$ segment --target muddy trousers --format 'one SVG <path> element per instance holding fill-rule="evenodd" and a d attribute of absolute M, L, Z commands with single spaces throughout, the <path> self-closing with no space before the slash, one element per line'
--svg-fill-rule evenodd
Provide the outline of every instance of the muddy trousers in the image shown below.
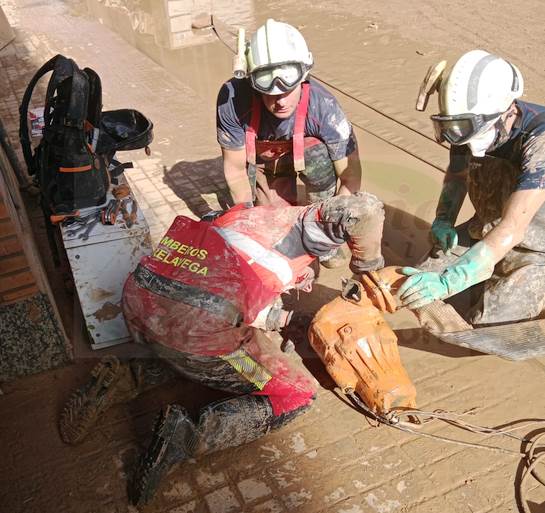
<path fill-rule="evenodd" d="M 161 414 L 155 426 L 151 443 L 141 459 L 129 489 L 132 504 L 143 505 L 152 498 L 162 477 L 173 464 L 187 459 L 252 442 L 274 429 L 281 427 L 309 408 L 317 392 L 317 384 L 314 378 L 273 345 L 262 332 L 254 329 L 252 338 L 240 348 L 232 353 L 214 356 L 195 355 L 178 352 L 164 346 L 154 345 L 154 350 L 181 374 L 190 379 L 214 388 L 238 394 L 233 398 L 212 403 L 201 409 L 195 422 L 183 408 L 177 405 L 170 405 Z"/>
<path fill-rule="evenodd" d="M 448 300 L 465 320 L 474 326 L 490 326 L 538 318 L 543 314 L 545 307 L 545 254 L 520 248 L 513 248 L 495 267 L 493 275 L 484 283 L 478 284 Z M 449 256 L 440 252 L 438 258 L 429 258 L 417 267 L 422 270 L 440 272 L 462 255 L 476 241 L 470 237 L 467 231 L 469 223 L 465 223 L 457 228 L 459 243 Z M 422 317 L 427 307 L 423 307 L 422 312 L 416 312 L 418 317 Z M 453 329 L 449 331 L 457 331 L 460 329 Z"/>
<path fill-rule="evenodd" d="M 175 404 L 169 405 L 159 416 L 154 428 L 151 443 L 141 458 L 133 478 L 130 482 L 129 491 L 131 502 L 136 505 L 145 504 L 152 498 L 162 478 L 172 465 L 192 457 L 196 457 L 232 447 L 236 447 L 253 441 L 274 429 L 283 425 L 308 408 L 309 404 L 301 406 L 278 416 L 273 415 L 270 399 L 262 396 L 245 395 L 209 405 L 202 410 L 196 424 L 183 408 Z"/>
<path fill-rule="evenodd" d="M 194 438 L 187 449 L 194 456 L 244 444 L 259 438 L 273 429 L 279 428 L 309 408 L 317 391 L 317 382 L 304 368 L 274 345 L 262 331 L 253 328 L 253 337 L 234 352 L 215 356 L 207 356 L 188 354 L 155 344 L 153 348 L 161 358 L 166 360 L 178 373 L 191 380 L 219 390 L 237 394 L 234 398 L 213 403 L 204 407 L 194 425 Z"/>
<path fill-rule="evenodd" d="M 305 200 L 308 205 L 324 200 L 335 195 L 337 183 L 336 171 L 325 144 L 321 143 L 304 149 L 306 168 L 298 174 L 293 169 L 293 156 L 291 152 L 285 155 L 274 164 L 275 169 L 271 169 L 272 164 L 267 162 L 259 163 L 255 166 L 249 166 L 248 171 L 249 178 L 255 198 L 255 205 L 275 205 L 280 206 L 297 205 L 297 175 L 305 185 Z"/>

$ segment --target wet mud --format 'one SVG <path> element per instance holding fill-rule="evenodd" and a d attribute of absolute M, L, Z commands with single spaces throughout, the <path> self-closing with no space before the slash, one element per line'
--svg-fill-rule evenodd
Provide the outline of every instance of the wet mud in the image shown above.
<path fill-rule="evenodd" d="M 542 31 L 530 28 L 545 15 L 542 0 L 529 0 L 520 6 L 505 0 L 437 3 L 431 0 L 375 2 L 288 0 L 230 2 L 214 1 L 215 15 L 224 23 L 218 33 L 228 41 L 231 27 L 242 25 L 250 32 L 270 16 L 293 24 L 303 32 L 316 59 L 313 75 L 333 91 L 356 129 L 364 173 L 363 188 L 381 198 L 386 211 L 383 250 L 387 263 L 414 265 L 429 251 L 428 233 L 449 152 L 434 142 L 428 116 L 435 100 L 424 114 L 413 110 L 419 85 L 429 65 L 445 57 L 451 64 L 460 53 L 478 46 L 513 59 L 525 75 L 527 101 L 545 101 L 545 58 L 542 51 Z M 148 512 L 174 512 L 374 512 L 403 513 L 490 511 L 505 513 L 515 511 L 512 496 L 514 461 L 508 457 L 459 450 L 369 428 L 363 419 L 331 392 L 334 386 L 307 342 L 305 324 L 294 326 L 290 334 L 306 366 L 323 385 L 314 409 L 285 429 L 247 447 L 174 468 Z M 195 216 L 226 202 L 225 185 L 221 180 L 220 153 L 215 137 L 214 101 L 221 83 L 231 77 L 231 53 L 221 40 L 175 51 L 157 45 L 152 35 L 130 33 L 127 22 L 87 13 L 88 2 L 40 2 L 7 0 L 2 6 L 22 39 L 17 47 L 30 71 L 56 52 L 68 54 L 97 69 L 103 77 L 106 108 L 134 106 L 155 121 L 156 137 L 151 158 L 136 163 L 143 175 L 172 193 L 171 209 L 153 219 L 155 242 L 177 212 Z M 72 389 L 84 382 L 95 358 L 62 369 L 4 385 L 0 412 L 4 456 L 0 471 L 0 508 L 15 513 L 111 512 L 136 513 L 127 503 L 126 484 L 139 454 L 149 439 L 153 418 L 160 407 L 177 401 L 195 412 L 208 402 L 225 396 L 183 379 L 150 391 L 131 403 L 114 407 L 84 444 L 76 448 L 63 445 L 57 433 L 58 414 Z M 386 318 L 399 335 L 401 358 L 417 388 L 419 405 L 463 411 L 475 407 L 483 423 L 497 424 L 512 418 L 542 418 L 545 402 L 538 392 L 543 382 L 543 363 L 539 360 L 516 365 L 422 337 L 410 312 L 400 312 Z M 311 295 L 288 298 L 307 318 L 338 294 L 341 278 L 350 276 L 346 268 L 321 271 Z M 106 24 L 132 45 L 134 65 L 121 76 L 115 74 L 116 61 L 97 37 Z M 148 216 L 166 205 L 148 195 L 142 206 Z M 8 106 L 16 140 L 16 100 Z M 74 37 L 73 25 L 85 27 L 86 38 Z M 537 491 L 533 510 L 539 511 L 544 498 Z M 459 221 L 470 218 L 472 211 L 466 203 Z M 144 80 L 135 80 L 143 68 L 150 75 Z M 82 7 L 70 15 L 71 3 Z M 200 178 L 213 175 L 214 184 Z M 159 95 L 153 83 L 162 83 Z M 119 49 L 117 38 L 108 42 Z M 14 81 L 15 70 L 5 76 Z"/>

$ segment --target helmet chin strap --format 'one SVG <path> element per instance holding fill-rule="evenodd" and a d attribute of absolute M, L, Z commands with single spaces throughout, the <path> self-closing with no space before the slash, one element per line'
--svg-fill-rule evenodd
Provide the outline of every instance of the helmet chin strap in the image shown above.
<path fill-rule="evenodd" d="M 496 132 L 496 136 L 493 143 L 489 149 L 490 152 L 498 148 L 504 144 L 508 141 L 513 126 L 516 120 L 518 114 L 518 110 L 515 104 L 512 104 L 510 108 L 497 121 L 494 125 Z M 510 122 L 510 120 L 513 116 L 516 119 Z M 507 127 L 509 124 L 509 130 Z"/>
<path fill-rule="evenodd" d="M 496 136 L 493 143 L 489 149 L 491 151 L 499 147 L 505 143 L 509 139 L 509 134 L 506 130 L 505 123 L 501 118 L 495 123 L 494 127 L 496 131 Z"/>

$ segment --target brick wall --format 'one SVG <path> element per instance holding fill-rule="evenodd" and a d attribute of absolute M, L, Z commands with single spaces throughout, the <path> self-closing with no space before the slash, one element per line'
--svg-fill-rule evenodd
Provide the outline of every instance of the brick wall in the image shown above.
<path fill-rule="evenodd" d="M 16 178 L 14 170 L 5 150 L 7 142 L 1 138 L 0 143 L 0 382 L 67 364 L 72 356 L 72 349 L 63 327 L 45 269 L 42 263 L 29 218 L 19 190 L 19 182 Z M 0 122 L 1 134 L 5 133 Z"/>
<path fill-rule="evenodd" d="M 21 238 L 22 234 L 17 233 L 16 226 L 10 212 L 4 196 L 0 189 L 0 306 L 6 304 L 30 297 L 38 292 L 38 287 L 29 266 L 29 263 L 24 253 Z"/>

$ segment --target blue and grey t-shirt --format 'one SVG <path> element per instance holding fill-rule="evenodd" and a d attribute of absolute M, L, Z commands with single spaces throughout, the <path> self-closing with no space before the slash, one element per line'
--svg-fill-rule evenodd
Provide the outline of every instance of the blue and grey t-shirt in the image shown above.
<path fill-rule="evenodd" d="M 355 139 L 351 125 L 334 96 L 322 86 L 311 78 L 310 82 L 310 97 L 304 132 L 305 136 L 314 137 L 323 141 L 327 148 L 332 161 L 340 160 L 353 152 L 356 146 Z M 255 93 L 247 79 L 239 80 L 234 78 L 223 84 L 219 92 L 217 102 L 217 140 L 221 147 L 227 149 L 242 149 L 245 145 L 245 131 L 251 123 L 251 114 L 252 98 Z M 287 140 L 292 138 L 295 119 L 295 112 L 288 119 L 278 119 L 262 105 L 260 127 L 257 135 L 259 140 Z"/>
<path fill-rule="evenodd" d="M 487 155 L 507 159 L 513 162 L 520 162 L 520 173 L 517 178 L 515 190 L 545 189 L 545 117 L 528 132 L 528 128 L 535 116 L 545 113 L 545 106 L 530 103 L 516 100 L 516 104 L 521 113 L 510 133 L 507 141 Z M 468 145 L 456 146 L 452 145 L 450 151 L 450 157 L 449 172 L 458 173 L 467 167 L 471 154 Z M 517 144 L 522 136 L 522 144 Z"/>

